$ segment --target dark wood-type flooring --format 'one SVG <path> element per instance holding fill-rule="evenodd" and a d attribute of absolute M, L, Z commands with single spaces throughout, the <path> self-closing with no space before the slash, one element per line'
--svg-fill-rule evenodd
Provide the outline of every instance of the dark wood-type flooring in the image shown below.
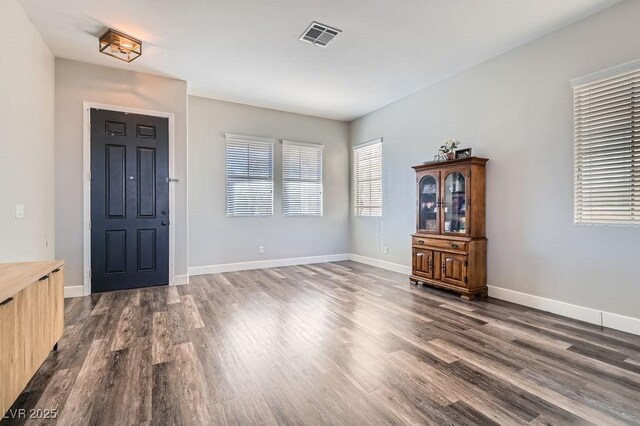
<path fill-rule="evenodd" d="M 191 277 L 190 285 L 108 293 L 66 300 L 66 327 L 58 352 L 52 353 L 12 408 L 58 409 L 58 425 L 98 424 L 456 424 L 640 424 L 640 337 L 606 329 L 492 299 L 469 302 L 442 291 L 410 285 L 407 276 L 352 262 L 338 262 Z M 26 421 L 5 420 L 3 425 Z"/>

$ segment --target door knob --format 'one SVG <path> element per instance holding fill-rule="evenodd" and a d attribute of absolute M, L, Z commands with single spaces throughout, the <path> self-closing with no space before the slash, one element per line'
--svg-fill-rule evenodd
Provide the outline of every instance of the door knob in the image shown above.
<path fill-rule="evenodd" d="M 168 222 L 163 220 L 161 223 L 162 226 L 167 226 L 168 224 Z"/>

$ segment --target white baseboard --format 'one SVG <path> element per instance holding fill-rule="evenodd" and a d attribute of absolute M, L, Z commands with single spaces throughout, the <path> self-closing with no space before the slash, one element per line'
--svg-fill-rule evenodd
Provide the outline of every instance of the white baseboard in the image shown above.
<path fill-rule="evenodd" d="M 489 296 L 521 305 L 565 316 L 587 322 L 592 324 L 601 325 L 601 313 L 597 310 L 567 303 L 555 300 L 494 286 L 488 286 L 489 292 Z"/>
<path fill-rule="evenodd" d="M 64 297 L 67 298 L 80 297 L 84 296 L 84 288 L 81 284 L 80 286 L 65 286 L 64 289 Z"/>
<path fill-rule="evenodd" d="M 171 285 L 182 285 L 189 284 L 189 275 L 175 275 L 172 283 L 169 284 Z"/>
<path fill-rule="evenodd" d="M 333 254 L 335 255 L 312 256 L 308 257 L 290 258 L 267 260 L 261 261 L 243 262 L 224 264 L 211 265 L 192 267 L 188 269 L 189 275 L 202 275 L 218 273 L 258 269 L 298 265 L 321 263 L 350 260 L 350 254 Z"/>
<path fill-rule="evenodd" d="M 366 264 L 388 270 L 409 275 L 411 272 L 411 267 L 377 259 L 363 256 L 355 254 L 350 254 L 350 260 L 357 262 Z"/>
<path fill-rule="evenodd" d="M 640 319 L 632 317 L 606 312 L 602 312 L 603 316 L 603 325 L 606 327 L 638 335 L 640 335 Z"/>
<path fill-rule="evenodd" d="M 640 319 L 594 309 L 546 298 L 499 287 L 489 286 L 489 296 L 533 308 L 594 324 L 634 334 L 640 335 Z"/>

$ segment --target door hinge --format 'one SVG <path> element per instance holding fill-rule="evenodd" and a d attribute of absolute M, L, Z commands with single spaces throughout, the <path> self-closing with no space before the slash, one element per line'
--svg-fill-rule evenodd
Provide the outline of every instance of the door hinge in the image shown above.
<path fill-rule="evenodd" d="M 88 224 L 89 230 L 91 230 L 92 226 L 92 224 L 90 220 Z"/>
<path fill-rule="evenodd" d="M 465 276 L 464 279 L 464 280 L 465 285 L 468 281 L 468 277 Z"/>
<path fill-rule="evenodd" d="M 464 261 L 464 266 L 467 267 L 468 266 L 468 262 L 466 261 Z"/>
<path fill-rule="evenodd" d="M 92 173 L 90 170 L 88 176 L 89 181 L 93 180 L 92 179 Z"/>

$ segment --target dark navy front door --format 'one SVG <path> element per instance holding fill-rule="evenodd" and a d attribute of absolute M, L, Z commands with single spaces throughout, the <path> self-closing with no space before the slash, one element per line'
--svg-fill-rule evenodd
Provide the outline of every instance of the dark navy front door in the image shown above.
<path fill-rule="evenodd" d="M 100 292 L 169 284 L 169 244 L 168 119 L 113 111 L 91 109 L 91 283 L 93 292 Z"/>

